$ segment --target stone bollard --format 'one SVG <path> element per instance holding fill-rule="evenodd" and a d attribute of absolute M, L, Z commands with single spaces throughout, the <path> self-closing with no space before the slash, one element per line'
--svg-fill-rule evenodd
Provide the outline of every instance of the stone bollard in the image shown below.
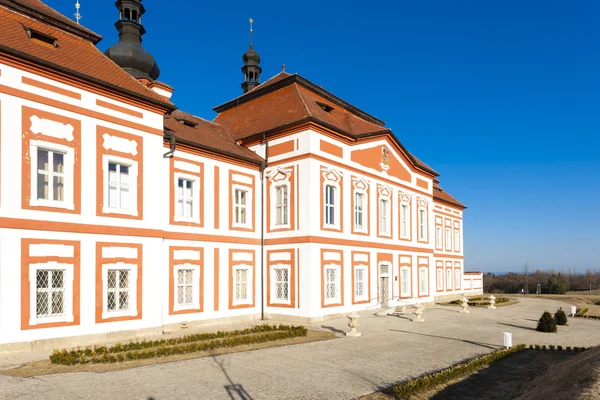
<path fill-rule="evenodd" d="M 413 322 L 424 322 L 424 319 L 422 318 L 423 310 L 424 307 L 423 306 L 421 303 L 417 303 L 415 306 L 416 310 L 415 312 L 416 318 L 412 319 Z"/>
<path fill-rule="evenodd" d="M 490 306 L 489 305 L 488 309 L 496 309 L 495 305 L 495 301 L 496 297 L 493 295 L 492 294 L 489 298 Z"/>
<path fill-rule="evenodd" d="M 348 325 L 351 329 L 351 331 L 346 333 L 346 336 L 354 337 L 358 337 L 361 336 L 361 332 L 357 332 L 357 328 L 359 327 L 359 323 L 358 319 L 360 318 L 360 315 L 356 314 L 352 314 L 348 316 L 349 321 Z"/>
<path fill-rule="evenodd" d="M 462 295 L 460 299 L 461 303 L 462 309 L 460 312 L 460 313 L 467 314 L 469 313 L 468 306 L 469 308 L 468 302 L 468 298 L 465 297 L 467 296 Z"/>
<path fill-rule="evenodd" d="M 571 316 L 574 317 L 577 312 L 577 307 L 575 306 L 571 306 Z"/>

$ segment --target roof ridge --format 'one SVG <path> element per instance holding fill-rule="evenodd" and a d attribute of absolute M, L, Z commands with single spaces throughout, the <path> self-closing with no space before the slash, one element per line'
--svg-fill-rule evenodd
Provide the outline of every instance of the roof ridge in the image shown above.
<path fill-rule="evenodd" d="M 298 87 L 297 85 L 293 85 L 296 92 L 300 98 L 305 110 L 306 114 L 306 116 L 312 116 L 309 109 L 303 96 L 298 89 Z"/>

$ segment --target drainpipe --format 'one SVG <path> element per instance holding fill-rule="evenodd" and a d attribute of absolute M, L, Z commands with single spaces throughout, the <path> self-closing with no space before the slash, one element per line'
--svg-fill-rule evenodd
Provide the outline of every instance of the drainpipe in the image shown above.
<path fill-rule="evenodd" d="M 268 165 L 268 142 L 264 133 L 263 138 L 265 145 L 265 160 L 261 164 L 260 179 L 261 177 L 261 320 L 265 320 L 264 299 L 264 287 L 265 283 L 264 264 L 265 251 L 264 250 L 264 239 L 265 234 L 264 230 L 265 208 L 265 170 Z"/>

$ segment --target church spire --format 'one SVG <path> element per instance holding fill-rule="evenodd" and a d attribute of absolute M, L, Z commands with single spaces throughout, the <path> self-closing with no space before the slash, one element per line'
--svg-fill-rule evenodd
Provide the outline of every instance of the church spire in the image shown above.
<path fill-rule="evenodd" d="M 243 54 L 242 58 L 244 62 L 244 65 L 241 69 L 244 75 L 244 81 L 241 86 L 244 92 L 245 93 L 253 89 L 260 84 L 260 75 L 262 72 L 260 65 L 260 55 L 254 50 L 253 43 L 253 19 L 249 19 L 250 27 L 250 43 L 248 51 Z"/>
<path fill-rule="evenodd" d="M 105 54 L 126 71 L 137 79 L 152 81 L 156 80 L 160 76 L 160 71 L 152 55 L 142 48 L 142 37 L 146 32 L 142 24 L 142 17 L 145 12 L 145 7 L 141 4 L 142 0 L 118 0 L 115 4 L 119 12 L 119 19 L 115 24 L 119 34 L 119 42 L 106 50 Z"/>

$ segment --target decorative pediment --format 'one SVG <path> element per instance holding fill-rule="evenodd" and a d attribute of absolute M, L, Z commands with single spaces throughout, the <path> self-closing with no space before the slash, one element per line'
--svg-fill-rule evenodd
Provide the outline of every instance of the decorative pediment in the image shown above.
<path fill-rule="evenodd" d="M 367 190 L 370 185 L 370 182 L 367 180 L 363 178 L 353 178 L 352 181 L 354 188 L 361 190 Z"/>
<path fill-rule="evenodd" d="M 392 195 L 393 191 L 391 187 L 386 185 L 379 185 L 378 188 L 379 195 L 382 197 L 389 197 Z"/>
<path fill-rule="evenodd" d="M 278 167 L 268 173 L 267 176 L 271 181 L 275 182 L 279 182 L 283 181 L 288 180 L 291 175 L 292 171 L 292 169 L 286 169 Z"/>
<path fill-rule="evenodd" d="M 333 169 L 322 169 L 321 171 L 323 178 L 327 181 L 336 182 L 336 183 L 341 181 L 342 177 L 342 173 L 341 172 L 337 170 L 332 168 Z"/>
<path fill-rule="evenodd" d="M 403 181 L 410 182 L 412 181 L 411 174 L 407 168 L 402 163 L 399 156 L 392 150 L 388 147 L 387 143 L 367 148 L 354 150 L 351 153 L 351 160 L 365 167 L 399 179 Z"/>
<path fill-rule="evenodd" d="M 412 196 L 410 193 L 406 192 L 400 192 L 399 195 L 400 202 L 403 202 L 410 203 Z"/>
<path fill-rule="evenodd" d="M 428 207 L 428 200 L 424 198 L 420 197 L 417 198 L 417 203 L 419 207 L 426 208 Z"/>

